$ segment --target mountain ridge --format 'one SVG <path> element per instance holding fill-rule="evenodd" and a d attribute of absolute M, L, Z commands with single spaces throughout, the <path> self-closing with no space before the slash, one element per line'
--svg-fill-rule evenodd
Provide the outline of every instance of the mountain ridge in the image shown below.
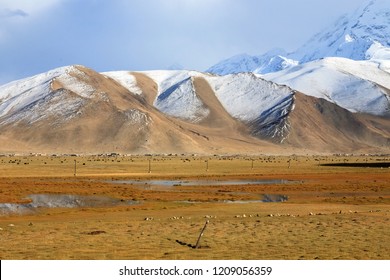
<path fill-rule="evenodd" d="M 154 71 L 132 72 L 128 71 L 99 73 L 84 66 L 77 65 L 57 69 L 5 85 L 0 88 L 0 132 L 0 152 L 93 153 L 113 152 L 142 154 L 147 153 L 185 153 L 218 154 L 234 153 L 249 154 L 265 154 L 365 152 L 389 153 L 390 126 L 388 118 L 351 112 L 325 99 L 304 95 L 287 87 L 266 80 L 251 73 L 244 73 L 220 76 L 193 71 Z M 349 121 L 338 125 L 331 112 L 340 112 L 335 116 L 342 116 Z M 311 125 L 316 127 L 308 127 L 307 119 L 312 119 Z M 355 133 L 349 126 L 359 128 Z"/>

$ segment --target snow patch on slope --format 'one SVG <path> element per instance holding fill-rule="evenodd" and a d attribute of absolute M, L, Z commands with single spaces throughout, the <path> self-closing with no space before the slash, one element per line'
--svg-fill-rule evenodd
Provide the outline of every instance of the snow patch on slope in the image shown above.
<path fill-rule="evenodd" d="M 169 115 L 181 118 L 185 120 L 189 120 L 193 122 L 198 122 L 207 117 L 210 112 L 196 95 L 191 76 L 185 80 L 173 85 L 158 96 L 155 102 L 155 107 L 161 111 Z"/>
<path fill-rule="evenodd" d="M 225 76 L 216 76 L 206 78 L 209 83 L 215 92 L 217 97 L 228 112 L 233 116 L 244 121 L 250 121 L 259 117 L 266 110 L 280 103 L 285 98 L 294 94 L 289 88 L 266 81 L 250 73 L 241 73 L 239 74 L 233 74 Z"/>
<path fill-rule="evenodd" d="M 125 88 L 137 95 L 142 95 L 143 93 L 140 87 L 138 87 L 136 78 L 128 71 L 113 71 L 111 72 L 103 72 L 102 74 L 113 79 L 123 86 Z"/>
<path fill-rule="evenodd" d="M 68 73 L 75 70 L 75 66 L 68 66 L 59 68 L 31 77 L 24 79 L 19 80 L 6 84 L 0 87 L 0 117 L 4 116 L 11 113 L 16 112 L 32 104 L 40 99 L 44 98 L 51 93 L 51 83 L 53 79 L 60 76 Z"/>
<path fill-rule="evenodd" d="M 9 116 L 1 122 L 7 124 L 14 122 L 22 121 L 30 124 L 52 116 L 57 116 L 55 123 L 62 123 L 80 114 L 80 109 L 85 103 L 85 99 L 98 98 L 105 101 L 108 98 L 104 92 L 98 92 L 89 81 L 90 77 L 79 68 L 83 66 L 75 66 L 77 65 L 58 68 L 29 78 L 20 80 L 4 85 L 0 89 L 0 118 Z"/>
<path fill-rule="evenodd" d="M 152 71 L 142 72 L 155 81 L 158 86 L 158 92 L 157 97 L 154 103 L 154 106 L 161 111 L 169 115 L 193 122 L 198 122 L 205 118 L 209 115 L 210 111 L 203 103 L 196 94 L 192 79 L 195 77 L 203 77 L 207 75 L 194 71 L 186 71 L 182 70 L 176 71 L 167 70 L 163 71 Z"/>
<path fill-rule="evenodd" d="M 19 111 L 12 114 L 7 118 L 0 124 L 15 124 L 19 122 L 23 122 L 29 124 L 34 124 L 34 123 L 48 118 L 53 117 L 51 125 L 56 126 L 66 122 L 74 118 L 80 114 L 80 110 L 85 103 L 85 99 L 80 97 L 70 98 L 66 89 L 61 89 L 23 108 Z"/>
<path fill-rule="evenodd" d="M 249 127 L 250 127 L 253 134 L 260 137 L 273 140 L 282 143 L 288 136 L 290 129 L 290 124 L 288 116 L 295 107 L 295 96 L 287 96 L 277 104 L 262 112 L 260 116 L 249 123 Z"/>
<path fill-rule="evenodd" d="M 204 74 L 196 71 L 178 70 L 157 70 L 153 71 L 150 71 L 140 72 L 146 75 L 156 82 L 158 86 L 158 95 L 160 95 L 173 86 L 191 77 L 201 77 L 205 76 Z"/>
<path fill-rule="evenodd" d="M 271 140 L 277 142 L 283 142 L 289 132 L 288 114 L 294 109 L 294 92 L 289 88 L 285 86 L 281 86 L 258 77 L 251 73 L 242 73 L 230 75 L 210 77 L 206 78 L 215 92 L 217 97 L 228 113 L 234 117 L 248 124 L 253 134 L 259 137 Z"/>
<path fill-rule="evenodd" d="M 149 129 L 149 126 L 152 124 L 153 120 L 148 114 L 137 109 L 129 109 L 121 112 L 123 115 L 126 121 L 126 125 L 131 127 L 133 131 L 136 130 L 138 131 L 136 132 L 145 131 L 145 129 Z"/>
<path fill-rule="evenodd" d="M 65 88 L 79 95 L 84 98 L 91 98 L 97 93 L 95 88 L 91 85 L 85 82 L 83 78 L 86 78 L 86 74 L 75 67 L 73 67 L 72 71 L 69 72 L 61 75 L 55 78 L 55 80 L 59 81 L 63 86 Z"/>

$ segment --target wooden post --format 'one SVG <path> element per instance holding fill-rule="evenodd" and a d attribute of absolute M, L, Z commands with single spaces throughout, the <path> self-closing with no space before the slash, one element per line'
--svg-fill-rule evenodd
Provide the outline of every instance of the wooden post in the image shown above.
<path fill-rule="evenodd" d="M 209 162 L 210 161 L 206 160 L 206 172 L 210 171 L 209 170 Z"/>
<path fill-rule="evenodd" d="M 253 171 L 254 165 L 254 159 L 250 160 L 252 161 L 251 168 Z"/>
<path fill-rule="evenodd" d="M 196 243 L 195 248 L 196 250 L 199 246 L 201 237 L 202 237 L 204 232 L 206 228 L 208 223 L 209 223 L 209 220 L 207 220 L 200 234 Z"/>
<path fill-rule="evenodd" d="M 149 164 L 148 173 L 151 173 L 151 159 L 149 159 Z"/>
<path fill-rule="evenodd" d="M 74 176 L 76 176 L 76 160 L 74 160 Z"/>

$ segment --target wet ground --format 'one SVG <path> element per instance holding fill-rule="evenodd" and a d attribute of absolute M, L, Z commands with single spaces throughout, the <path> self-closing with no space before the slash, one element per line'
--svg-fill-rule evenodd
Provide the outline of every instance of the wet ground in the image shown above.
<path fill-rule="evenodd" d="M 322 166 L 318 163 L 341 163 L 390 162 L 387 157 L 274 157 L 264 156 L 254 159 L 242 157 L 209 158 L 209 170 L 205 170 L 205 158 L 162 157 L 152 157 L 153 173 L 148 173 L 149 157 L 78 157 L 78 174 L 74 176 L 74 157 L 38 157 L 0 158 L 0 201 L 2 210 L 18 207 L 31 212 L 24 215 L 0 215 L 0 259 L 221 259 L 390 259 L 390 173 L 388 168 L 379 168 Z M 175 240 L 194 245 L 206 220 L 210 220 L 198 250 L 179 244 Z"/>
<path fill-rule="evenodd" d="M 61 208 L 104 207 L 109 207 L 123 205 L 129 205 L 137 203 L 133 201 L 126 201 L 122 199 L 117 199 L 108 197 L 100 196 L 88 196 L 69 194 L 33 194 L 26 197 L 27 200 L 32 200 L 28 203 L 0 203 L 0 215 L 21 214 L 31 214 L 41 208 Z"/>

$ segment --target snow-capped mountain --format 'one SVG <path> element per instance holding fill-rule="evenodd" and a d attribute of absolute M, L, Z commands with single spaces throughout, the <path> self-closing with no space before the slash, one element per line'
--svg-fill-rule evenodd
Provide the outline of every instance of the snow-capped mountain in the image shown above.
<path fill-rule="evenodd" d="M 281 84 L 287 85 L 296 90 L 315 97 L 325 99 L 342 107 L 352 112 L 360 112 L 385 116 L 390 116 L 390 72 L 387 72 L 388 68 L 382 69 L 381 61 L 356 61 L 344 58 L 327 58 L 314 61 L 281 71 L 264 75 L 263 78 Z"/>
<path fill-rule="evenodd" d="M 216 74 L 223 75 L 239 73 L 246 72 L 253 72 L 258 66 L 260 64 L 259 57 L 246 54 L 240 54 L 224 60 L 220 62 L 206 70 L 206 72 L 214 73 Z"/>
<path fill-rule="evenodd" d="M 247 54 L 237 55 L 231 58 L 222 61 L 205 71 L 207 72 L 222 75 L 232 74 L 246 72 L 251 72 L 260 74 L 264 74 L 268 73 L 282 70 L 298 64 L 298 62 L 292 59 L 287 58 L 287 53 L 282 49 L 274 49 L 266 53 L 258 56 L 252 56 Z"/>
<path fill-rule="evenodd" d="M 244 123 L 251 123 L 257 121 L 260 117 L 262 120 L 262 126 L 269 131 L 262 130 L 257 127 L 256 130 L 263 138 L 273 138 L 278 141 L 282 141 L 284 136 L 283 128 L 280 124 L 283 120 L 286 114 L 293 107 L 293 91 L 289 88 L 285 86 L 280 86 L 258 77 L 251 73 L 243 73 L 224 76 L 215 76 L 193 71 L 147 71 L 142 73 L 154 81 L 157 85 L 157 92 L 155 100 L 153 102 L 153 106 L 165 114 L 187 121 L 194 123 L 201 123 L 210 116 L 211 111 L 207 97 L 203 98 L 196 85 L 199 79 L 205 80 L 223 109 L 232 117 Z M 142 89 L 134 88 L 132 84 L 123 82 L 123 78 L 118 76 L 117 72 L 106 72 L 104 74 L 117 80 L 125 85 L 127 84 L 130 91 L 138 92 Z M 273 111 L 273 115 L 268 117 L 263 117 L 271 111 Z M 278 137 L 266 137 L 266 135 L 278 135 Z M 128 79 L 133 81 L 134 77 Z"/>
<path fill-rule="evenodd" d="M 349 15 L 343 17 L 329 28 L 316 35 L 297 51 L 289 54 L 281 49 L 276 49 L 259 56 L 239 55 L 213 66 L 205 73 L 195 71 L 177 70 L 145 71 L 140 72 L 120 71 L 100 73 L 80 65 L 62 67 L 31 77 L 0 86 L 0 152 L 18 152 L 93 153 L 112 152 L 135 153 L 286 153 L 362 152 L 390 153 L 390 5 L 387 0 L 370 0 L 364 7 Z"/>
<path fill-rule="evenodd" d="M 352 103 L 358 108 L 370 108 L 382 111 L 382 98 L 376 89 L 366 98 L 357 99 L 345 104 L 337 100 L 340 96 L 330 96 L 329 101 L 301 94 L 288 87 L 266 80 L 251 73 L 243 73 L 219 76 L 193 71 L 177 70 L 133 72 L 125 71 L 99 73 L 80 65 L 61 68 L 7 84 L 0 87 L 0 151 L 17 152 L 59 152 L 98 153 L 105 152 L 150 153 L 182 152 L 197 153 L 282 153 L 286 151 L 299 153 L 316 152 L 389 151 L 390 119 L 385 117 L 353 113 L 342 107 Z M 367 83 L 385 88 L 389 83 L 387 77 L 382 72 L 374 72 L 374 77 L 366 77 L 354 65 L 352 74 Z M 347 70 L 337 64 L 336 73 Z"/>
<path fill-rule="evenodd" d="M 237 56 L 225 60 L 208 69 L 207 72 L 223 75 L 231 73 L 246 72 L 252 72 L 260 74 L 265 74 L 282 70 L 301 64 L 312 61 L 328 57 L 342 57 L 357 60 L 364 60 L 372 58 L 370 51 L 375 44 L 378 49 L 379 45 L 389 53 L 390 43 L 390 2 L 387 0 L 368 0 L 366 4 L 350 14 L 344 15 L 329 27 L 310 38 L 305 44 L 294 52 L 288 53 L 281 51 L 272 51 L 263 55 L 257 56 L 246 55 L 245 59 L 241 59 L 241 63 Z"/>
<path fill-rule="evenodd" d="M 312 37 L 309 41 L 296 51 L 288 54 L 281 50 L 274 50 L 261 56 L 245 56 L 245 60 L 252 62 L 248 68 L 248 63 L 243 63 L 245 71 L 257 74 L 265 79 L 279 84 L 286 85 L 295 90 L 317 98 L 322 98 L 352 112 L 358 112 L 386 116 L 390 116 L 390 29 L 390 2 L 386 0 L 370 0 L 363 6 L 350 14 L 342 16 L 339 20 L 328 28 Z M 223 61 L 207 71 L 221 75 L 240 72 L 242 68 L 238 60 L 234 58 Z"/>
<path fill-rule="evenodd" d="M 366 5 L 358 9 L 354 13 L 343 16 L 337 21 L 333 25 L 312 37 L 309 41 L 296 51 L 289 55 L 303 63 L 327 57 L 340 57 L 349 58 L 355 60 L 363 60 L 367 59 L 367 52 L 374 43 L 379 44 L 385 47 L 390 47 L 390 2 L 386 0 L 370 0 Z"/>

